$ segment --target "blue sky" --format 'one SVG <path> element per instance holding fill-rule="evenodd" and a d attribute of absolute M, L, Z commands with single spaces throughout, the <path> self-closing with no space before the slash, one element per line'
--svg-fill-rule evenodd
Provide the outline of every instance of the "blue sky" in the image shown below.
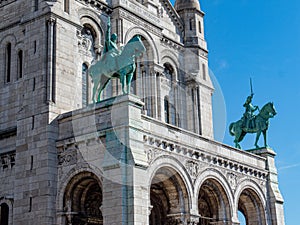
<path fill-rule="evenodd" d="M 249 78 L 252 77 L 255 95 L 252 102 L 261 107 L 269 101 L 273 101 L 278 113 L 271 121 L 268 135 L 269 145 L 277 152 L 276 161 L 279 174 L 279 186 L 285 200 L 285 217 L 287 225 L 298 225 L 300 209 L 298 205 L 300 198 L 298 192 L 300 185 L 300 121 L 299 117 L 300 111 L 300 32 L 300 0 L 294 0 L 219 0 L 201 0 L 201 8 L 205 13 L 205 30 L 209 51 L 209 65 L 220 85 L 225 100 L 226 112 L 226 126 L 224 143 L 232 145 L 234 140 L 228 133 L 228 127 L 229 123 L 237 120 L 241 117 L 244 110 L 242 105 L 250 92 Z M 253 147 L 255 135 L 248 135 L 241 144 L 244 149 L 249 149 Z M 215 125 L 217 129 L 221 127 Z"/>

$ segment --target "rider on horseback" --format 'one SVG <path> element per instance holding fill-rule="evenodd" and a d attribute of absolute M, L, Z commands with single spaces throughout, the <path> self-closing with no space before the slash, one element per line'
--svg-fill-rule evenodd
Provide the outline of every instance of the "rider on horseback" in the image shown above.
<path fill-rule="evenodd" d="M 254 106 L 251 104 L 253 96 L 253 94 L 251 94 L 251 95 L 247 97 L 246 101 L 243 106 L 244 108 L 245 106 L 245 113 L 243 114 L 244 124 L 247 130 L 248 129 L 253 129 L 254 127 L 254 116 L 255 118 L 254 112 L 259 109 L 258 106 Z"/>
<path fill-rule="evenodd" d="M 107 68 L 112 68 L 115 67 L 110 64 L 116 64 L 115 57 L 120 55 L 121 53 L 122 52 L 118 49 L 117 42 L 118 37 L 116 33 L 111 34 L 111 26 L 110 17 L 108 17 L 107 28 L 106 36 L 105 41 L 105 45 L 103 51 L 103 59 L 107 64 L 108 65 Z"/>

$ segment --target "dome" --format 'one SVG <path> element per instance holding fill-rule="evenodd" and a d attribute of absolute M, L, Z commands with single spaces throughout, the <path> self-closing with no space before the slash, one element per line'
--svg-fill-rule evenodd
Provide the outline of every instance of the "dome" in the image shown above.
<path fill-rule="evenodd" d="M 175 8 L 177 12 L 178 11 L 185 9 L 192 9 L 194 8 L 200 11 L 200 5 L 199 0 L 176 0 L 175 4 Z"/>

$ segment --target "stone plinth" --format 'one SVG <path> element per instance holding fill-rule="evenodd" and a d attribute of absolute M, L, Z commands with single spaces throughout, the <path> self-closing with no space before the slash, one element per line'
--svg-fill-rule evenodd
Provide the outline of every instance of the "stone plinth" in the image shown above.
<path fill-rule="evenodd" d="M 269 202 L 269 207 L 268 207 L 271 212 L 269 215 L 273 215 L 269 218 L 268 219 L 272 225 L 283 225 L 285 224 L 284 217 L 284 212 L 283 205 L 284 201 L 278 186 L 278 175 L 275 163 L 275 158 L 276 154 L 274 150 L 268 147 L 266 148 L 262 148 L 258 149 L 248 150 L 250 152 L 263 157 L 266 158 L 266 168 L 269 172 L 267 182 L 268 182 L 267 187 L 267 197 L 269 198 L 267 202 Z"/>

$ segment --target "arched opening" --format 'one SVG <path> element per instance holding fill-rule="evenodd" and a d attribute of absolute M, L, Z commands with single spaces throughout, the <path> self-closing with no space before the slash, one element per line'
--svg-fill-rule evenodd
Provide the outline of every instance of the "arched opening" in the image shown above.
<path fill-rule="evenodd" d="M 202 185 L 199 192 L 198 199 L 198 207 L 200 218 L 200 224 L 203 225 L 218 224 L 222 224 L 226 225 L 230 221 L 231 217 L 229 201 L 225 191 L 221 184 L 215 180 L 211 179 L 207 179 Z"/>
<path fill-rule="evenodd" d="M 132 88 L 133 88 L 132 92 L 140 97 L 143 101 L 145 103 L 144 108 L 145 113 L 149 116 L 155 117 L 156 113 L 157 102 L 156 97 L 156 75 L 154 72 L 154 55 L 152 47 L 148 41 L 145 37 L 141 36 L 141 39 L 146 49 L 146 51 L 141 57 L 137 58 L 136 63 L 136 70 L 132 82 Z"/>
<path fill-rule="evenodd" d="M 166 80 L 167 80 L 168 88 L 169 86 L 168 96 L 165 97 L 164 102 L 165 122 L 171 124 L 175 126 L 180 126 L 180 119 L 179 117 L 180 107 L 178 103 L 178 88 L 175 84 L 176 78 L 175 70 L 173 66 L 169 63 L 164 63 L 164 70 L 163 74 Z"/>
<path fill-rule="evenodd" d="M 151 209 L 151 213 L 149 217 L 149 224 L 153 225 L 180 224 L 185 221 L 188 213 L 188 195 L 187 190 L 183 181 L 177 172 L 170 168 L 164 168 L 159 169 L 155 174 L 152 180 L 151 184 L 150 193 Z"/>
<path fill-rule="evenodd" d="M 84 172 L 75 176 L 69 183 L 65 191 L 64 198 L 65 224 L 88 225 L 99 225 L 103 224 L 102 209 L 102 189 L 97 178 L 94 174 L 88 172 Z"/>
<path fill-rule="evenodd" d="M 8 225 L 9 219 L 9 207 L 6 203 L 2 203 L 0 206 L 0 225 Z"/>
<path fill-rule="evenodd" d="M 88 95 L 89 96 L 88 92 L 90 88 L 89 87 L 88 80 L 89 82 L 88 71 L 88 65 L 85 63 L 83 63 L 82 66 L 82 106 L 85 107 L 88 105 L 89 101 Z"/>
<path fill-rule="evenodd" d="M 256 193 L 256 192 L 250 189 L 246 189 L 244 190 L 243 190 L 239 198 L 238 206 L 238 210 L 244 215 L 245 219 L 245 224 L 248 225 L 265 225 L 266 223 L 265 217 L 264 208 L 260 199 Z"/>
<path fill-rule="evenodd" d="M 6 76 L 6 81 L 7 83 L 11 81 L 11 56 L 12 58 L 11 53 L 12 48 L 11 43 L 8 43 L 6 46 L 6 56 L 5 60 Z"/>
<path fill-rule="evenodd" d="M 169 102 L 169 98 L 166 96 L 165 95 L 164 102 L 164 107 L 165 121 L 166 123 L 170 123 L 170 117 Z"/>
<path fill-rule="evenodd" d="M 23 76 L 23 52 L 24 51 L 20 50 L 18 52 L 18 78 L 22 78 Z"/>

